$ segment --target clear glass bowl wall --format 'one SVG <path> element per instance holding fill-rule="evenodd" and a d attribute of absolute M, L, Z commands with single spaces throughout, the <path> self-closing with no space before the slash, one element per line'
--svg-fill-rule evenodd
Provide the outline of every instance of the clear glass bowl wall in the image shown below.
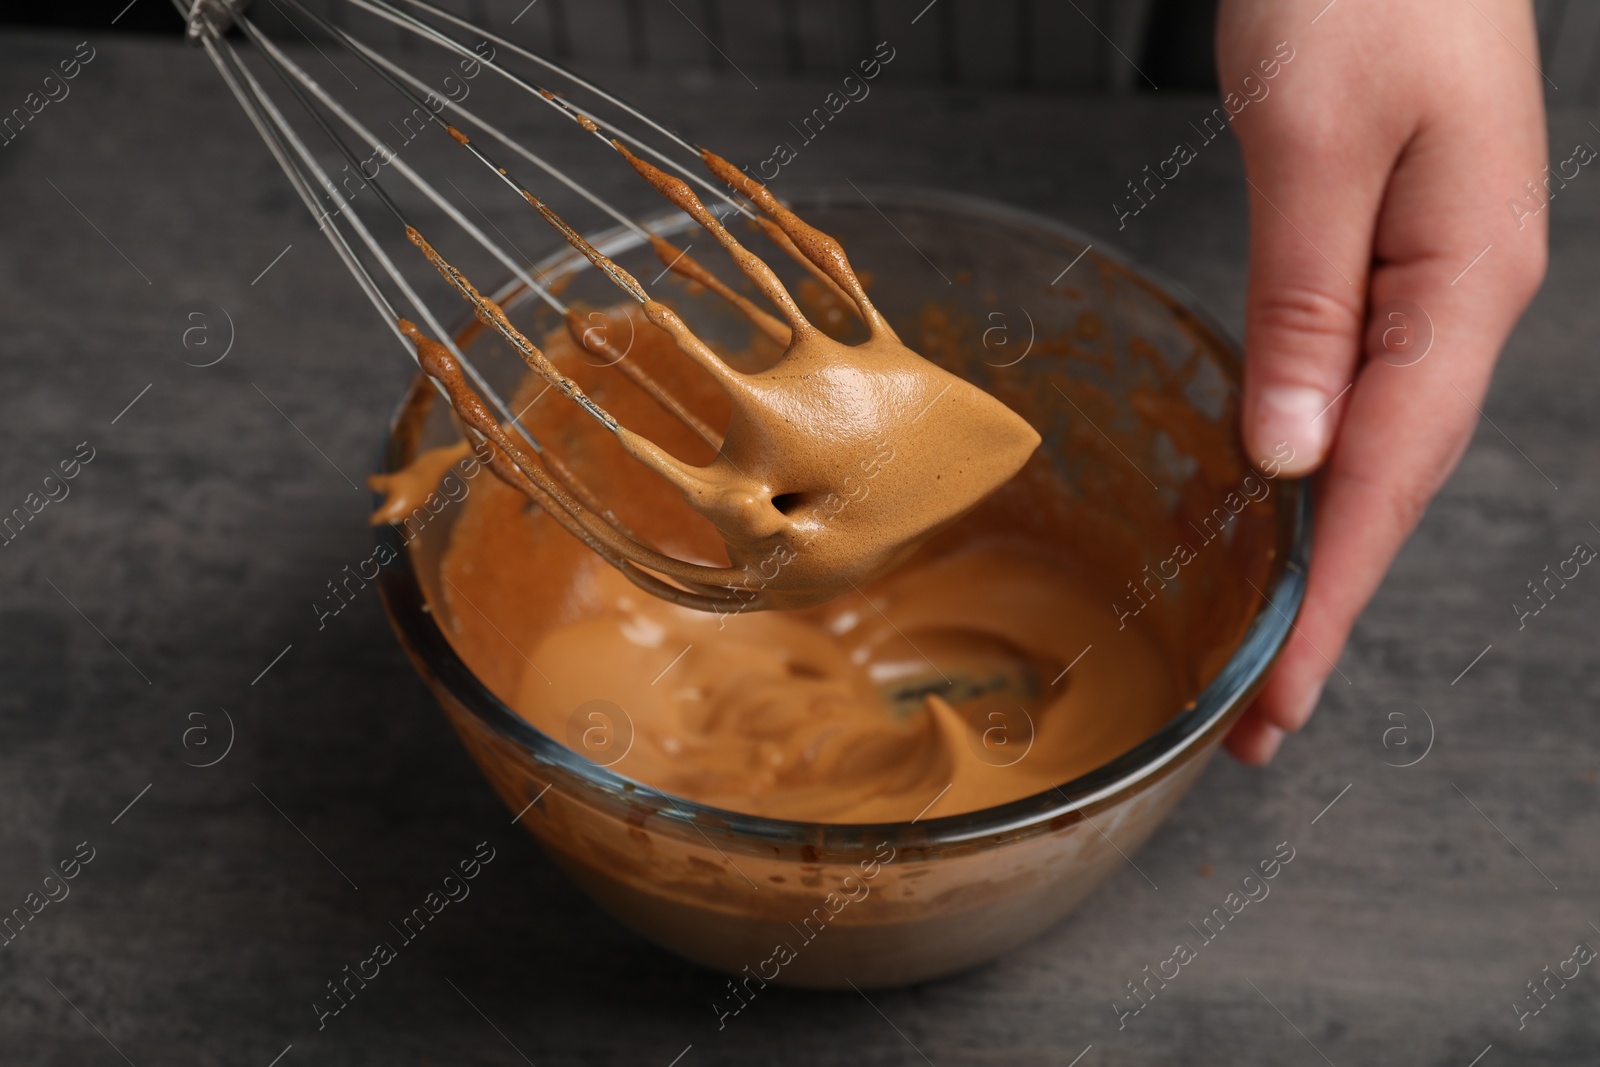
<path fill-rule="evenodd" d="M 1267 500 L 1240 513 L 1223 545 L 1192 564 L 1144 620 L 1194 685 L 1195 700 L 1141 746 L 1055 789 L 986 810 L 910 823 L 847 825 L 786 822 L 708 808 L 618 776 L 535 729 L 508 707 L 458 655 L 439 626 L 438 566 L 457 508 L 448 508 L 407 546 L 389 526 L 377 534 L 401 553 L 380 578 L 385 603 L 404 648 L 494 790 L 569 876 L 620 921 L 675 953 L 750 981 L 812 987 L 882 987 L 916 982 L 970 968 L 1025 942 L 1058 921 L 1120 869 L 1186 793 L 1265 676 L 1300 605 L 1309 550 L 1309 496 L 1298 483 L 1282 482 Z M 1118 454 L 1093 443 L 1108 434 L 1135 446 L 1173 509 L 1186 489 L 1190 499 L 1220 499 L 1231 486 L 1207 483 L 1209 463 L 1192 453 L 1196 424 L 1233 451 L 1240 364 L 1237 347 L 1186 297 L 1060 224 L 984 201 L 923 190 L 814 193 L 794 201 L 803 217 L 839 239 L 868 281 L 872 298 L 914 349 L 936 299 L 945 351 L 923 353 L 1005 398 L 1045 398 L 1026 411 L 1045 440 L 1043 450 L 1076 506 L 1119 529 L 1125 558 L 1152 564 L 1172 555 L 1171 535 L 1129 514 L 1124 479 L 1103 477 Z M 454 432 L 442 405 L 419 380 L 400 405 L 384 457 L 385 470 L 401 467 L 421 449 L 449 443 Z M 749 328 L 713 298 L 665 280 L 654 284 L 704 338 L 730 351 L 743 348 Z M 538 265 L 543 276 L 562 279 L 568 303 L 612 304 L 621 295 L 574 253 L 563 252 Z M 1190 369 L 1169 426 L 1132 398 L 1161 363 Z M 506 396 L 525 372 L 500 339 L 478 330 L 467 350 Z M 514 283 L 495 294 L 534 340 L 560 325 L 556 315 Z M 640 279 L 656 278 L 661 266 L 633 235 L 622 230 L 596 242 Z M 1088 376 L 1109 401 L 1096 419 L 1052 399 L 1052 383 Z M 673 211 L 648 225 L 695 247 L 698 259 L 732 279 L 708 238 Z M 775 254 L 765 257 L 792 283 L 799 273 Z M 1106 356 L 1074 359 L 1074 337 Z"/>

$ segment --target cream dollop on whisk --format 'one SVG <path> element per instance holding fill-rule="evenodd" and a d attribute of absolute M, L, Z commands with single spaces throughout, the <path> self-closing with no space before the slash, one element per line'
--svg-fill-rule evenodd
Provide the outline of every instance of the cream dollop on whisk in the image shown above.
<path fill-rule="evenodd" d="M 517 444 L 477 397 L 450 353 L 405 322 L 423 366 L 444 387 L 464 421 L 494 445 L 493 471 L 543 507 L 637 584 L 666 599 L 706 610 L 796 609 L 818 604 L 889 571 L 933 533 L 959 517 L 1018 472 L 1041 441 L 1031 426 L 997 399 L 908 349 L 871 302 L 838 242 L 798 218 L 761 185 L 712 152 L 701 153 L 708 170 L 759 209 L 765 234 L 857 312 L 869 339 L 852 346 L 829 337 L 807 319 L 775 273 L 710 213 L 688 185 L 612 143 L 640 174 L 712 235 L 778 313 L 765 313 L 663 238 L 652 238 L 656 252 L 670 268 L 719 294 L 786 349 L 773 366 L 752 374 L 728 367 L 670 308 L 649 297 L 636 279 L 570 229 L 531 193 L 523 192 L 600 269 L 639 301 L 644 318 L 670 335 L 679 350 L 711 375 L 729 400 L 731 414 L 721 435 L 680 409 L 674 412 L 718 449 L 711 463 L 694 466 L 613 420 L 512 326 L 502 310 L 478 291 L 413 230 L 411 239 L 534 369 L 608 426 L 627 453 L 676 487 L 690 507 L 716 527 L 732 566 L 710 567 L 673 558 L 635 540 L 583 495 L 570 472 Z M 620 365 L 604 339 L 571 326 L 577 343 Z M 669 410 L 678 405 L 637 368 L 623 368 Z"/>

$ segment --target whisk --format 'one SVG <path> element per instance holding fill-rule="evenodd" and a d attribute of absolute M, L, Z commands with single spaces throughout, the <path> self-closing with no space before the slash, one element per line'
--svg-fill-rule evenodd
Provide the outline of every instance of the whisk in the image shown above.
<path fill-rule="evenodd" d="M 931 365 L 906 348 L 868 298 L 839 243 L 804 222 L 740 169 L 556 62 L 422 0 L 348 0 L 348 4 L 450 54 L 489 70 L 577 125 L 622 159 L 715 239 L 778 314 L 760 307 L 658 233 L 652 232 L 461 102 L 435 94 L 422 80 L 298 0 L 272 0 L 365 65 L 422 117 L 534 210 L 673 339 L 679 352 L 708 372 L 731 401 L 728 427 L 719 433 L 597 332 L 583 329 L 574 311 L 458 209 L 243 13 L 248 0 L 173 0 L 188 20 L 188 38 L 202 47 L 370 302 L 452 406 L 493 471 L 646 592 L 688 607 L 719 612 L 804 607 L 881 573 L 1020 469 L 1040 439 L 1024 421 L 980 389 Z M 361 178 L 413 246 L 528 367 L 615 437 L 628 454 L 674 486 L 723 537 L 731 565 L 723 568 L 680 560 L 642 542 L 518 416 L 473 364 L 386 251 L 227 36 L 235 25 L 318 132 Z M 374 175 L 366 174 L 352 140 L 407 182 L 566 322 L 572 338 L 627 378 L 718 453 L 704 468 L 689 465 L 623 425 L 575 383 L 416 228 Z M 718 295 L 786 351 L 772 369 L 751 375 L 733 370 L 631 274 L 597 249 L 501 160 L 502 151 L 583 199 L 649 243 L 668 270 Z M 869 339 L 856 347 L 834 341 L 809 322 L 772 269 L 738 240 L 724 222 L 745 219 L 861 320 Z M 865 455 L 877 464 L 872 494 L 843 510 L 814 508 Z M 475 50 L 454 36 L 462 31 L 485 43 Z M 797 427 L 794 416 L 810 412 L 817 421 Z"/>

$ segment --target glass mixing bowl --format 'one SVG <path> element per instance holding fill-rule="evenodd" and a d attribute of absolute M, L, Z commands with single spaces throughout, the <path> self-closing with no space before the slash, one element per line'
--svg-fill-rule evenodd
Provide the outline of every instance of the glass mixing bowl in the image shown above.
<path fill-rule="evenodd" d="M 420 533 L 380 526 L 377 538 L 398 553 L 379 579 L 383 599 L 401 643 L 497 794 L 565 871 L 617 919 L 673 952 L 751 982 L 813 987 L 881 987 L 916 982 L 973 967 L 1025 942 L 1061 919 L 1124 865 L 1189 789 L 1264 679 L 1301 604 L 1309 552 L 1310 500 L 1301 483 L 1252 475 L 1237 443 L 1238 347 L 1183 295 L 1059 223 L 985 201 L 923 191 L 885 189 L 796 197 L 796 210 L 844 244 L 876 302 L 911 347 L 995 393 L 1032 421 L 1045 440 L 1036 461 L 1064 487 L 1059 501 L 1102 547 L 1090 564 L 1129 578 L 1125 599 L 1107 609 L 1107 626 L 1135 613 L 1195 696 L 1150 738 L 1087 773 L 1033 796 L 970 813 L 880 825 L 814 824 L 763 818 L 704 806 L 620 776 L 531 726 L 501 699 L 505 678 L 485 680 L 457 653 L 441 624 L 438 565 L 460 506 L 444 506 Z M 400 405 L 387 446 L 385 470 L 404 467 L 421 449 L 450 443 L 456 432 L 429 384 L 418 380 Z M 565 250 L 537 266 L 572 302 L 615 303 L 617 294 L 581 257 Z M 737 349 L 748 329 L 711 297 L 678 287 L 670 299 L 710 342 Z M 508 394 L 523 370 L 494 335 L 464 325 L 462 344 Z M 517 284 L 494 294 L 531 338 L 541 337 L 560 322 Z M 640 278 L 655 278 L 660 266 L 633 233 L 619 230 L 594 242 Z M 673 211 L 647 223 L 670 237 L 692 225 Z M 1182 565 L 1173 562 L 1178 539 L 1200 547 Z"/>

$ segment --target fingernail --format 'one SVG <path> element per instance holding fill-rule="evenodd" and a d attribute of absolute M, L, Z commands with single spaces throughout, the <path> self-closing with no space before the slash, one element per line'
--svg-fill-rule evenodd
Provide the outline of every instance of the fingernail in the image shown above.
<path fill-rule="evenodd" d="M 1225 739 L 1226 746 L 1232 755 L 1242 763 L 1254 766 L 1264 765 L 1271 760 L 1284 739 L 1284 731 L 1266 718 L 1259 702 L 1250 707 L 1228 733 Z"/>
<path fill-rule="evenodd" d="M 1283 719 L 1279 720 L 1278 725 L 1289 731 L 1298 731 L 1306 724 L 1316 709 L 1325 685 L 1325 680 L 1318 682 L 1307 691 L 1302 698 Z"/>
<path fill-rule="evenodd" d="M 1320 464 L 1330 440 L 1333 415 L 1329 396 L 1320 389 L 1295 385 L 1270 385 L 1262 388 L 1257 404 L 1254 439 L 1257 461 L 1265 467 L 1276 465 L 1280 474 L 1296 477 L 1306 474 Z"/>
<path fill-rule="evenodd" d="M 1261 764 L 1268 763 L 1274 758 L 1285 738 L 1285 733 L 1275 726 L 1268 726 L 1259 741 L 1256 751 L 1256 755 Z"/>

